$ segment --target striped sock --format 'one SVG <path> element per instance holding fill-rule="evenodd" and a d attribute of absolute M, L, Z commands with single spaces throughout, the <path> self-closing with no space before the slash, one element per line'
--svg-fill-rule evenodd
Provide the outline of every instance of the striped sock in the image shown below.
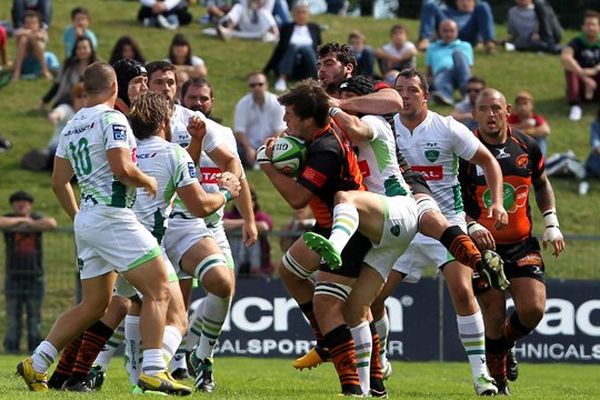
<path fill-rule="evenodd" d="M 507 376 L 506 337 L 502 336 L 497 339 L 492 339 L 488 337 L 485 338 L 486 342 L 486 353 L 487 363 L 491 376 L 498 382 L 506 382 Z"/>
<path fill-rule="evenodd" d="M 167 364 L 171 361 L 177 350 L 182 341 L 182 336 L 180 332 L 176 327 L 169 325 L 165 326 L 163 338 L 162 347 L 164 357 Z"/>
<path fill-rule="evenodd" d="M 440 241 L 455 259 L 464 265 L 468 266 L 475 271 L 479 271 L 479 266 L 482 258 L 481 254 L 471 238 L 458 226 L 454 225 L 447 228 L 442 234 L 440 238 Z"/>
<path fill-rule="evenodd" d="M 387 342 L 389 331 L 389 319 L 385 311 L 382 318 L 374 323 L 375 328 L 379 337 L 380 349 L 379 357 L 381 362 L 382 368 L 386 366 L 388 362 L 387 355 Z"/>
<path fill-rule="evenodd" d="M 38 345 L 31 356 L 32 360 L 33 368 L 37 373 L 44 373 L 48 371 L 49 366 L 53 364 L 55 360 L 58 356 L 58 350 L 48 341 L 44 340 Z"/>
<path fill-rule="evenodd" d="M 362 394 L 358 373 L 356 367 L 355 346 L 350 331 L 346 325 L 341 325 L 326 334 L 324 340 L 326 345 L 329 349 L 331 359 L 334 364 L 341 385 L 342 393 L 347 394 L 354 394 L 358 395 Z"/>
<path fill-rule="evenodd" d="M 72 369 L 76 359 L 83 335 L 81 335 L 70 342 L 63 350 L 56 368 L 48 382 L 49 387 L 56 389 L 61 389 L 63 384 L 71 375 Z"/>
<path fill-rule="evenodd" d="M 347 204 L 339 204 L 334 207 L 333 214 L 333 223 L 329 240 L 338 252 L 341 253 L 353 234 L 356 232 L 359 224 L 359 215 L 357 209 L 353 205 Z"/>
<path fill-rule="evenodd" d="M 122 321 L 113 334 L 109 339 L 104 346 L 96 359 L 93 364 L 101 367 L 103 372 L 106 372 L 109 364 L 116 351 L 124 340 L 124 321 Z"/>
<path fill-rule="evenodd" d="M 487 375 L 488 374 L 486 366 L 485 347 L 484 324 L 481 312 L 477 311 L 476 313 L 468 316 L 461 316 L 457 315 L 458 330 L 460 338 L 464 347 L 471 367 L 472 375 L 475 378 L 483 374 Z"/>
<path fill-rule="evenodd" d="M 87 376 L 95 359 L 107 341 L 112 335 L 114 331 L 108 326 L 101 321 L 98 321 L 84 331 L 81 344 L 72 372 L 71 379 L 76 380 Z"/>
<path fill-rule="evenodd" d="M 385 386 L 383 382 L 383 372 L 381 360 L 380 355 L 381 354 L 380 347 L 380 340 L 374 322 L 369 325 L 372 338 L 372 347 L 370 367 L 370 389 L 374 392 L 381 393 L 385 393 Z"/>
<path fill-rule="evenodd" d="M 193 347 L 199 342 L 202 335 L 202 325 L 203 321 L 204 305 L 206 297 L 200 300 L 197 305 L 195 310 L 192 315 L 192 317 L 186 338 L 187 344 L 186 351 L 192 351 Z"/>
<path fill-rule="evenodd" d="M 129 359 L 129 375 L 131 384 L 137 384 L 141 370 L 141 364 L 140 362 L 142 353 L 141 344 L 141 337 L 139 329 L 139 316 L 127 315 L 125 319 L 125 337 L 127 346 L 126 347 L 126 353 Z"/>
<path fill-rule="evenodd" d="M 360 382 L 361 389 L 363 394 L 368 395 L 370 390 L 370 363 L 373 343 L 372 341 L 372 337 L 368 321 L 363 321 L 362 323 L 350 329 L 355 346 L 356 358 L 356 367 Z"/>
<path fill-rule="evenodd" d="M 163 351 L 160 349 L 149 349 L 143 351 L 142 372 L 146 375 L 150 376 L 154 376 L 158 374 L 167 370 L 167 365 L 164 359 L 163 355 Z"/>
<path fill-rule="evenodd" d="M 208 293 L 203 303 L 202 330 L 200 340 L 195 354 L 202 360 L 208 357 L 213 357 L 214 346 L 219 337 L 223 325 L 228 314 L 231 302 L 231 297 L 223 298 Z"/>

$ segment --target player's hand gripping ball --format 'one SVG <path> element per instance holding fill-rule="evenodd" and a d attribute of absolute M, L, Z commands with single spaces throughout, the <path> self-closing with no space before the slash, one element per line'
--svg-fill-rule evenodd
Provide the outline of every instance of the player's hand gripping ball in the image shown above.
<path fill-rule="evenodd" d="M 278 138 L 277 138 L 274 144 L 271 159 L 272 165 L 281 172 L 289 176 L 296 176 L 306 159 L 307 149 L 305 142 L 303 140 L 293 136 L 283 136 Z"/>

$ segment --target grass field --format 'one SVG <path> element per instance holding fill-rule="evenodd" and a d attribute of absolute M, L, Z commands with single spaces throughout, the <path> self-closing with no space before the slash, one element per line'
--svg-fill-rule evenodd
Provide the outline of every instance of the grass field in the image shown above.
<path fill-rule="evenodd" d="M 310 371 L 297 372 L 291 368 L 291 360 L 277 359 L 219 358 L 216 362 L 215 374 L 218 387 L 215 393 L 204 397 L 214 399 L 331 399 L 335 398 L 339 387 L 333 368 L 329 364 Z M 394 373 L 387 383 L 390 399 L 463 399 L 476 397 L 471 385 L 467 363 L 408 363 L 393 362 Z M 600 366 L 589 366 L 557 364 L 521 364 L 519 380 L 511 384 L 512 398 L 533 400 L 570 399 L 597 399 L 600 394 L 597 378 L 600 374 Z M 8 400 L 20 400 L 41 397 L 37 394 L 28 392 L 21 378 L 12 375 L 19 357 L 5 356 L 0 359 L 0 398 Z M 126 394 L 129 386 L 122 364 L 122 359 L 115 359 L 113 363 L 105 384 L 100 392 L 89 394 L 85 398 L 110 400 L 134 397 Z M 82 398 L 79 393 L 51 392 L 43 398 Z M 195 397 L 202 396 L 196 392 Z M 194 385 L 190 379 L 189 385 Z"/>

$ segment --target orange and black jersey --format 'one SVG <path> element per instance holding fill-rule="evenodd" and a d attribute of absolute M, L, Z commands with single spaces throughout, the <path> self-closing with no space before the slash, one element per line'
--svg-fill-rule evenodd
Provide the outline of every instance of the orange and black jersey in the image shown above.
<path fill-rule="evenodd" d="M 355 154 L 352 150 L 350 142 L 343 133 L 335 130 L 331 125 L 328 125 L 315 135 L 308 145 L 307 159 L 297 181 L 301 185 L 309 190 L 315 195 L 309 203 L 318 225 L 323 228 L 330 228 L 332 224 L 332 213 L 334 205 L 334 196 L 337 191 L 365 190 Z"/>
<path fill-rule="evenodd" d="M 530 237 L 532 228 L 529 192 L 531 187 L 542 175 L 545 169 L 543 156 L 539 147 L 535 140 L 520 131 L 509 128 L 507 141 L 500 145 L 491 145 L 481 140 L 478 129 L 475 134 L 497 159 L 503 174 L 503 189 L 504 207 L 508 213 L 509 219 L 508 226 L 500 230 L 494 230 L 493 225 L 493 220 L 487 217 L 487 209 L 491 203 L 491 196 L 485 180 L 483 169 L 471 163 L 461 160 L 459 172 L 459 179 L 462 189 L 463 198 L 466 214 L 490 231 L 498 244 L 512 244 L 522 242 Z"/>

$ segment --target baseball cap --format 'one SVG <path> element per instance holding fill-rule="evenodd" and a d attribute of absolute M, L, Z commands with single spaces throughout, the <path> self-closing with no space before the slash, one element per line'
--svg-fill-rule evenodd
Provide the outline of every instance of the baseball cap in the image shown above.
<path fill-rule="evenodd" d="M 350 77 L 344 81 L 340 85 L 340 91 L 347 91 L 351 92 L 360 96 L 372 93 L 376 91 L 375 87 L 372 81 L 365 77 L 360 75 Z"/>
<path fill-rule="evenodd" d="M 147 75 L 147 71 L 144 65 L 134 60 L 121 59 L 114 63 L 113 66 L 117 77 L 118 87 L 118 97 L 128 105 L 130 105 L 130 101 L 127 94 L 129 82 L 136 77 L 142 75 Z"/>
<path fill-rule="evenodd" d="M 515 98 L 515 102 L 519 100 L 520 99 L 524 99 L 528 100 L 532 102 L 534 101 L 533 95 L 530 92 L 526 91 L 521 91 L 519 92 L 518 92 Z"/>
<path fill-rule="evenodd" d="M 14 193 L 9 197 L 9 203 L 12 203 L 16 201 L 28 201 L 32 203 L 33 203 L 33 196 L 26 192 L 21 190 Z"/>

